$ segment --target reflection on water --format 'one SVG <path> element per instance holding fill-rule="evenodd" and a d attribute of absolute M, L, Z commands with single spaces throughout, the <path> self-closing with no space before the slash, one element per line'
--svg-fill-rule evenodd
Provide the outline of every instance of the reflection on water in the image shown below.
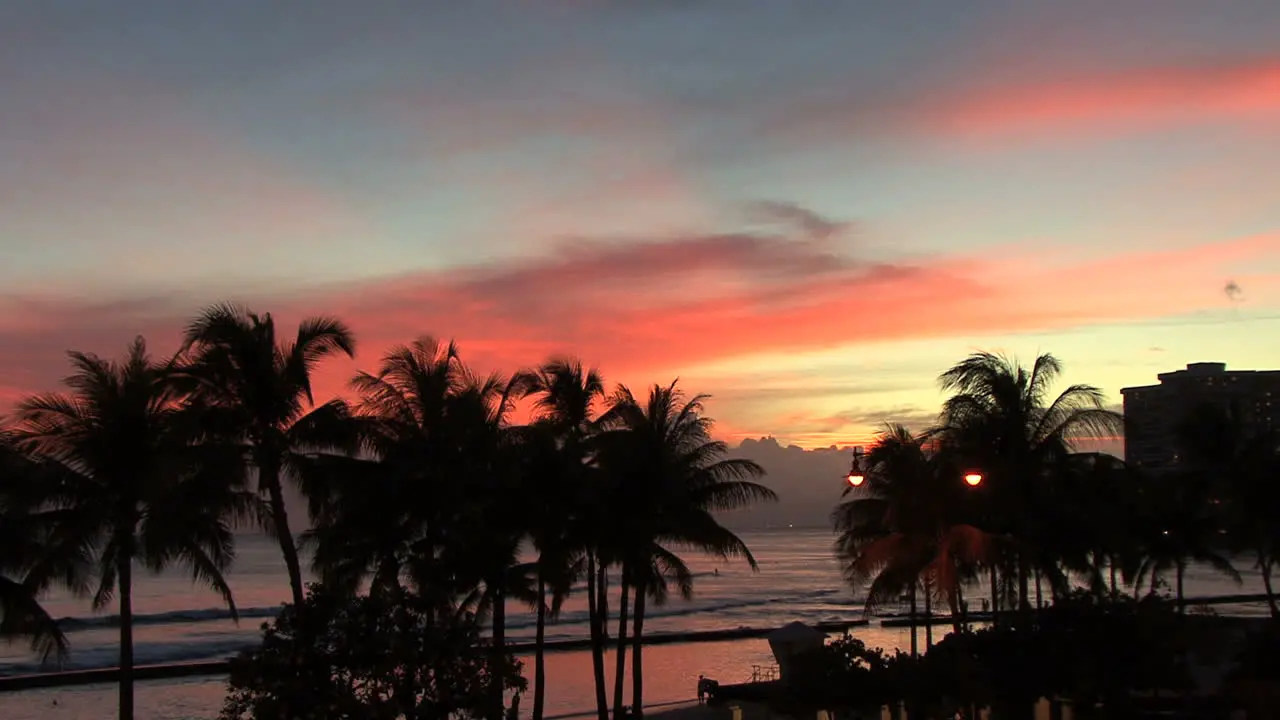
<path fill-rule="evenodd" d="M 646 706 L 694 699 L 699 673 L 725 683 L 748 681 L 754 664 L 773 664 L 767 641 L 760 639 L 655 646 L 644 649 L 645 692 Z M 0 718 L 7 720 L 102 720 L 115 717 L 115 685 L 76 686 L 0 695 Z M 210 719 L 216 717 L 225 692 L 223 677 L 141 682 L 137 688 L 138 720 Z M 579 651 L 547 654 L 547 715 L 560 715 L 590 710 L 594 691 L 590 652 Z M 861 628 L 859 634 L 868 644 L 892 647 L 906 646 L 909 634 L 903 629 Z M 606 657 L 608 697 L 612 700 L 613 656 Z M 532 658 L 525 656 L 524 676 L 532 678 Z M 526 694 L 520 706 L 525 713 L 531 711 L 532 699 Z M 630 672 L 628 668 L 626 698 L 630 704 Z M 934 636 L 941 637 L 942 628 Z"/>

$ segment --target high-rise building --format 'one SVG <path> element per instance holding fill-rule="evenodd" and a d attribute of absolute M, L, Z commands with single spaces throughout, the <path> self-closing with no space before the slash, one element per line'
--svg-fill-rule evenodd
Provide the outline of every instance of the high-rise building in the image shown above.
<path fill-rule="evenodd" d="M 1246 437 L 1255 437 L 1261 433 L 1280 430 L 1280 371 L 1227 371 L 1225 363 L 1190 363 L 1185 369 L 1158 374 L 1159 384 L 1121 389 L 1124 413 L 1126 463 L 1153 471 L 1170 470 L 1178 467 L 1177 428 L 1197 407 L 1216 406 L 1231 413 L 1238 421 Z"/>

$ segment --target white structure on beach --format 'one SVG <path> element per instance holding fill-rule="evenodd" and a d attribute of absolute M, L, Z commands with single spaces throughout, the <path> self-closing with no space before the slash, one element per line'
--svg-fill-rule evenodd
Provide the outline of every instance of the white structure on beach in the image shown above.
<path fill-rule="evenodd" d="M 784 681 L 789 677 L 789 669 L 794 658 L 811 651 L 822 648 L 826 639 L 826 634 L 800 622 L 792 622 L 770 633 L 767 639 L 778 665 L 780 679 Z"/>

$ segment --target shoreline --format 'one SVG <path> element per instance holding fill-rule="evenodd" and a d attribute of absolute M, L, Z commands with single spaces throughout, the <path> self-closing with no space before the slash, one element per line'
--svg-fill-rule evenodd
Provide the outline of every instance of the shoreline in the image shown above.
<path fill-rule="evenodd" d="M 27 690 L 118 682 L 120 674 L 119 667 L 110 667 L 5 676 L 0 676 L 0 694 Z M 229 673 L 230 659 L 213 660 L 143 665 L 134 668 L 134 679 L 140 681 L 192 677 L 225 675 Z M 726 641 L 762 638 L 778 629 L 774 627 L 741 628 L 656 634 L 644 638 L 643 645 L 656 645 Z M 544 643 L 544 650 L 549 653 L 579 651 L 591 648 L 591 639 L 570 639 Z M 870 625 L 870 620 L 863 619 L 817 623 L 813 627 L 821 632 L 833 633 Z M 516 654 L 529 654 L 535 650 L 534 642 L 510 643 L 509 650 Z"/>

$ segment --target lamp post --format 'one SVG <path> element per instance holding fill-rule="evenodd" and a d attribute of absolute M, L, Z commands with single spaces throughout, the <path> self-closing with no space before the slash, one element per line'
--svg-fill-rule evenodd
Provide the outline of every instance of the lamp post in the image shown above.
<path fill-rule="evenodd" d="M 863 446 L 855 446 L 852 451 L 852 459 L 849 472 L 845 477 L 845 481 L 850 488 L 860 488 L 866 481 L 866 470 L 863 466 L 865 455 Z M 984 473 L 976 469 L 967 469 L 962 476 L 962 480 L 967 488 L 977 488 L 985 481 Z M 911 615 L 912 655 L 915 656 L 916 631 L 913 599 L 913 610 Z M 992 603 L 993 619 L 995 614 L 995 600 L 993 595 Z M 927 618 L 926 622 L 932 622 L 931 618 Z"/>
<path fill-rule="evenodd" d="M 855 446 L 852 452 L 853 457 L 850 470 L 846 478 L 846 482 L 852 487 L 856 488 L 862 485 L 866 479 L 861 466 L 864 455 L 862 446 Z"/>

